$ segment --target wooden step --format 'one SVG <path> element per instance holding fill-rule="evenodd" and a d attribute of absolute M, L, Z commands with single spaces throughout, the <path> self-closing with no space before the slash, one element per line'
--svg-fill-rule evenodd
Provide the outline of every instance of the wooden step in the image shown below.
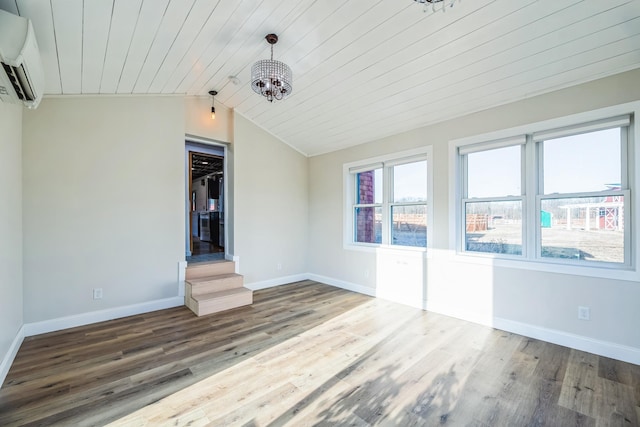
<path fill-rule="evenodd" d="M 215 262 L 191 264 L 187 266 L 185 280 L 195 279 L 210 276 L 225 274 L 235 273 L 235 263 L 232 261 L 213 261 Z"/>
<path fill-rule="evenodd" d="M 187 280 L 187 286 L 191 284 L 191 295 L 199 295 L 236 288 L 243 288 L 243 276 L 235 273 L 231 273 L 229 274 L 224 274 L 192 279 Z"/>
<path fill-rule="evenodd" d="M 245 288 L 236 288 L 199 295 L 193 295 L 185 299 L 188 307 L 198 316 L 201 316 L 219 312 L 246 305 L 252 304 L 253 300 L 253 292 Z"/>

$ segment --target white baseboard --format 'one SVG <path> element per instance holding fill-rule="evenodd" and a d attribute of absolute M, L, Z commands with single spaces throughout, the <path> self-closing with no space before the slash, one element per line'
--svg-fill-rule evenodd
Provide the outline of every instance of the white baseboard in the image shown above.
<path fill-rule="evenodd" d="M 635 364 L 640 366 L 640 349 L 605 341 L 598 340 L 565 332 L 522 323 L 502 318 L 494 318 L 493 327 L 510 332 L 575 349 Z"/>
<path fill-rule="evenodd" d="M 640 348 L 631 347 L 556 330 L 549 329 L 502 318 L 487 316 L 486 314 L 469 312 L 449 306 L 438 306 L 426 301 L 422 301 L 429 311 L 506 331 L 575 349 L 635 364 L 640 366 Z M 315 274 L 307 274 L 308 279 L 334 286 L 347 290 L 371 296 L 377 297 L 375 289 L 337 279 Z M 418 305 L 408 304 L 415 307 Z"/>
<path fill-rule="evenodd" d="M 315 274 L 307 274 L 307 279 L 312 280 L 344 289 L 347 290 L 363 294 L 370 296 L 376 297 L 376 289 L 337 279 Z"/>
<path fill-rule="evenodd" d="M 24 332 L 25 336 L 31 336 L 100 322 L 164 309 L 176 307 L 184 305 L 184 297 L 177 296 L 160 300 L 151 301 L 143 303 L 85 313 L 37 322 L 29 323 L 24 325 Z"/>
<path fill-rule="evenodd" d="M 25 337 L 25 329 L 24 324 L 19 330 L 14 339 L 8 351 L 2 360 L 0 364 L 0 387 L 2 386 L 7 375 L 13 362 L 22 343 Z"/>
<path fill-rule="evenodd" d="M 263 281 L 250 283 L 243 286 L 254 291 L 273 287 L 288 284 L 300 281 L 309 279 L 309 274 L 299 274 L 297 275 L 285 276 Z"/>

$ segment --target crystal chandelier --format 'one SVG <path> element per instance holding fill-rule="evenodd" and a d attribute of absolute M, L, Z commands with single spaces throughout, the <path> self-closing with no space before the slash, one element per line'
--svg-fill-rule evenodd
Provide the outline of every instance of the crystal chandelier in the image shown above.
<path fill-rule="evenodd" d="M 292 90 L 292 73 L 290 67 L 284 63 L 273 59 L 273 46 L 278 40 L 277 34 L 268 34 L 265 38 L 271 46 L 271 59 L 267 60 L 259 60 L 252 66 L 251 73 L 251 84 L 253 91 L 265 97 L 270 103 L 274 100 L 282 100 L 291 94 Z"/>
<path fill-rule="evenodd" d="M 440 10 L 444 12 L 447 6 L 453 7 L 457 0 L 414 0 L 417 3 L 424 4 L 424 12 L 428 12 L 430 4 L 432 12 Z"/>

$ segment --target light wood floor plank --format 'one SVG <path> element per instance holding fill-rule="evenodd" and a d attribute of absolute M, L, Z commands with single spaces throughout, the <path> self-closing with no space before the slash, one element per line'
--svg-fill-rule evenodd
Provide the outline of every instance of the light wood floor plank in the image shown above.
<path fill-rule="evenodd" d="M 0 426 L 44 425 L 181 426 L 227 425 L 252 426 L 433 426 L 640 426 L 640 367 L 377 299 L 309 281 L 255 292 L 254 305 L 198 318 L 182 307 L 26 338 L 0 392 Z"/>

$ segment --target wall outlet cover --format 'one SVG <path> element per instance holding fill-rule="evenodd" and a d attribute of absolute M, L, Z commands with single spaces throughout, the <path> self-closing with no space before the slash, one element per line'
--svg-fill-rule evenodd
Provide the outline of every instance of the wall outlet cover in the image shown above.
<path fill-rule="evenodd" d="M 590 307 L 580 306 L 578 308 L 578 319 L 581 320 L 590 320 Z"/>

